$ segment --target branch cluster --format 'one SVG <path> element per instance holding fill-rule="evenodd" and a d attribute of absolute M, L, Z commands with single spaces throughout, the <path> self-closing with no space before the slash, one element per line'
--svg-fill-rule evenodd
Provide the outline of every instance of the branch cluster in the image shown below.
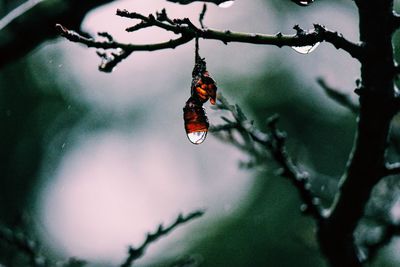
<path fill-rule="evenodd" d="M 92 38 L 88 38 L 59 24 L 55 25 L 60 35 L 71 41 L 83 44 L 89 47 L 106 50 L 119 50 L 108 53 L 102 52 L 98 53 L 103 60 L 99 68 L 103 71 L 110 72 L 116 65 L 135 51 L 151 51 L 171 48 L 175 48 L 188 42 L 195 38 L 199 38 L 222 41 L 225 44 L 232 42 L 250 43 L 255 44 L 266 45 L 298 47 L 305 46 L 311 46 L 319 42 L 325 41 L 332 44 L 338 49 L 342 49 L 355 58 L 362 59 L 362 50 L 360 45 L 350 42 L 337 32 L 333 32 L 318 24 L 314 25 L 314 29 L 307 31 L 302 30 L 299 26 L 295 25 L 296 34 L 288 35 L 284 35 L 281 33 L 270 35 L 266 34 L 235 32 L 228 30 L 217 30 L 204 27 L 203 22 L 205 11 L 205 7 L 200 15 L 200 23 L 201 27 L 196 26 L 189 18 L 177 19 L 172 19 L 168 17 L 165 8 L 160 12 L 146 16 L 135 12 L 130 12 L 126 10 L 117 10 L 116 15 L 126 18 L 131 19 L 139 20 L 139 23 L 127 28 L 126 32 L 132 32 L 151 27 L 155 27 L 163 30 L 172 32 L 179 37 L 164 42 L 140 45 L 127 43 L 121 43 L 116 41 L 108 34 L 105 42 Z"/>
<path fill-rule="evenodd" d="M 323 221 L 323 210 L 320 204 L 320 200 L 312 194 L 309 179 L 309 174 L 300 170 L 292 161 L 287 152 L 285 143 L 286 135 L 277 128 L 278 116 L 272 116 L 268 121 L 267 125 L 269 131 L 265 133 L 257 129 L 247 118 L 238 105 L 232 105 L 220 94 L 218 96 L 217 109 L 226 110 L 230 112 L 235 120 L 224 119 L 226 124 L 211 127 L 211 131 L 215 133 L 219 138 L 224 139 L 220 132 L 227 132 L 230 139 L 225 139 L 236 144 L 239 148 L 252 147 L 254 146 L 248 143 L 254 142 L 260 145 L 266 149 L 280 168 L 278 172 L 281 176 L 286 177 L 297 189 L 303 203 L 301 207 L 302 212 L 310 215 L 319 223 Z M 242 145 L 238 141 L 234 141 L 232 131 L 236 131 L 241 135 L 243 140 L 246 140 L 246 143 Z"/>

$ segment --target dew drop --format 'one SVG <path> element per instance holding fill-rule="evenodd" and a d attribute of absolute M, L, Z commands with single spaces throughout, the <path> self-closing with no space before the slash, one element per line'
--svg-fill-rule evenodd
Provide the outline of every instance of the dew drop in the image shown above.
<path fill-rule="evenodd" d="M 195 132 L 189 133 L 187 134 L 188 138 L 189 139 L 191 143 L 195 144 L 199 144 L 203 143 L 206 138 L 207 134 L 207 131 L 198 131 L 200 132 Z"/>
<path fill-rule="evenodd" d="M 231 7 L 234 3 L 234 1 L 232 0 L 228 1 L 226 1 L 219 4 L 218 6 L 221 8 L 227 8 Z"/>
<path fill-rule="evenodd" d="M 301 6 L 307 6 L 314 2 L 314 0 L 292 0 L 292 1 Z"/>
<path fill-rule="evenodd" d="M 291 48 L 295 50 L 297 52 L 303 54 L 308 54 L 312 52 L 319 46 L 320 42 L 318 42 L 313 45 L 299 46 L 292 46 Z"/>

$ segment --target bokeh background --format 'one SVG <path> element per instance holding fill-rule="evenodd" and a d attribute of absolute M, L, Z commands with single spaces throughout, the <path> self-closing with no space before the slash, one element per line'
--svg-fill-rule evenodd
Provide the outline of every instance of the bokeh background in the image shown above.
<path fill-rule="evenodd" d="M 210 134 L 201 146 L 192 145 L 186 138 L 183 126 L 182 109 L 190 93 L 191 73 L 194 61 L 194 42 L 170 50 L 134 53 L 120 64 L 111 74 L 99 72 L 97 67 L 100 61 L 95 50 L 59 38 L 44 43 L 26 56 L 0 68 L 0 134 L 1 150 L 0 213 L 2 221 L 8 225 L 22 226 L 39 240 L 47 256 L 56 259 L 75 257 L 89 261 L 89 266 L 112 266 L 122 262 L 127 254 L 127 246 L 141 244 L 147 232 L 155 230 L 160 223 L 171 224 L 180 212 L 185 214 L 197 209 L 206 209 L 204 216 L 178 229 L 149 248 L 137 266 L 167 266 L 181 257 L 192 256 L 203 266 L 326 266 L 315 239 L 313 221 L 300 213 L 300 201 L 296 191 L 287 180 L 272 175 L 275 167 L 271 162 L 249 169 L 240 168 L 239 163 L 248 159 L 247 155 Z M 324 175 L 327 184 L 335 183 L 344 170 L 354 137 L 356 116 L 328 98 L 316 82 L 316 77 L 322 77 L 331 85 L 354 97 L 355 81 L 359 74 L 359 64 L 344 52 L 324 42 L 312 53 L 304 55 L 286 47 L 282 48 L 233 43 L 226 45 L 218 41 L 200 40 L 200 54 L 206 58 L 208 68 L 222 93 L 233 103 L 238 103 L 250 118 L 263 130 L 267 116 L 277 113 L 281 114 L 280 127 L 288 133 L 288 145 L 292 156 L 306 170 Z M 350 40 L 357 40 L 357 11 L 352 1 L 318 1 L 307 8 L 302 8 L 289 1 L 237 0 L 233 6 L 225 9 L 209 4 L 205 20 L 206 27 L 238 31 L 270 33 L 296 33 L 292 28 L 295 24 L 310 30 L 315 22 L 342 33 Z M 183 6 L 160 0 L 113 1 L 88 13 L 82 25 L 83 30 L 93 35 L 100 31 L 107 31 L 120 41 L 139 43 L 157 42 L 171 38 L 170 34 L 152 28 L 130 34 L 123 30 L 136 22 L 115 16 L 117 8 L 147 14 L 166 8 L 170 18 L 188 17 L 196 21 L 203 5 L 199 3 Z M 378 257 L 375 266 L 396 266 L 400 261 L 395 239 Z M 211 109 L 207 103 L 206 108 L 211 125 L 221 122 L 219 112 Z M 11 7 L 3 5 L 3 15 Z"/>

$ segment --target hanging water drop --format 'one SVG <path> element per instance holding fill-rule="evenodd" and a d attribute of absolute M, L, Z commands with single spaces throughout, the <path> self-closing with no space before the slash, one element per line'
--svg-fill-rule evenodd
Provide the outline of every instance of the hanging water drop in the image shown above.
<path fill-rule="evenodd" d="M 293 0 L 291 1 L 301 6 L 307 6 L 314 2 L 314 0 Z"/>
<path fill-rule="evenodd" d="M 188 138 L 189 139 L 191 143 L 195 144 L 199 144 L 203 143 L 206 138 L 207 134 L 207 131 L 198 131 L 200 132 L 195 132 L 189 133 L 187 134 Z"/>
<path fill-rule="evenodd" d="M 228 1 L 226 1 L 219 4 L 218 6 L 221 8 L 227 8 L 231 7 L 234 3 L 234 1 L 232 0 Z"/>
<path fill-rule="evenodd" d="M 297 52 L 303 54 L 308 54 L 312 52 L 319 46 L 320 42 L 318 42 L 313 45 L 299 46 L 292 46 L 291 48 L 295 50 Z"/>

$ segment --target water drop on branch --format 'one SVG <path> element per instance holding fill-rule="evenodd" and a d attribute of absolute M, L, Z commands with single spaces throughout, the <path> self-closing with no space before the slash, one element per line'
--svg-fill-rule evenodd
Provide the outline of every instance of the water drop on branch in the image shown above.
<path fill-rule="evenodd" d="M 227 8 L 231 7 L 234 3 L 234 1 L 232 0 L 228 1 L 227 1 L 220 3 L 222 4 L 217 5 L 221 8 Z"/>
<path fill-rule="evenodd" d="M 292 46 L 291 48 L 295 50 L 297 52 L 303 54 L 308 54 L 312 52 L 319 46 L 320 42 L 318 42 L 313 45 L 299 46 Z"/>
<path fill-rule="evenodd" d="M 207 134 L 207 131 L 199 131 L 201 132 L 196 132 L 188 133 L 187 135 L 190 142 L 194 144 L 199 144 L 203 143 L 206 138 Z"/>

